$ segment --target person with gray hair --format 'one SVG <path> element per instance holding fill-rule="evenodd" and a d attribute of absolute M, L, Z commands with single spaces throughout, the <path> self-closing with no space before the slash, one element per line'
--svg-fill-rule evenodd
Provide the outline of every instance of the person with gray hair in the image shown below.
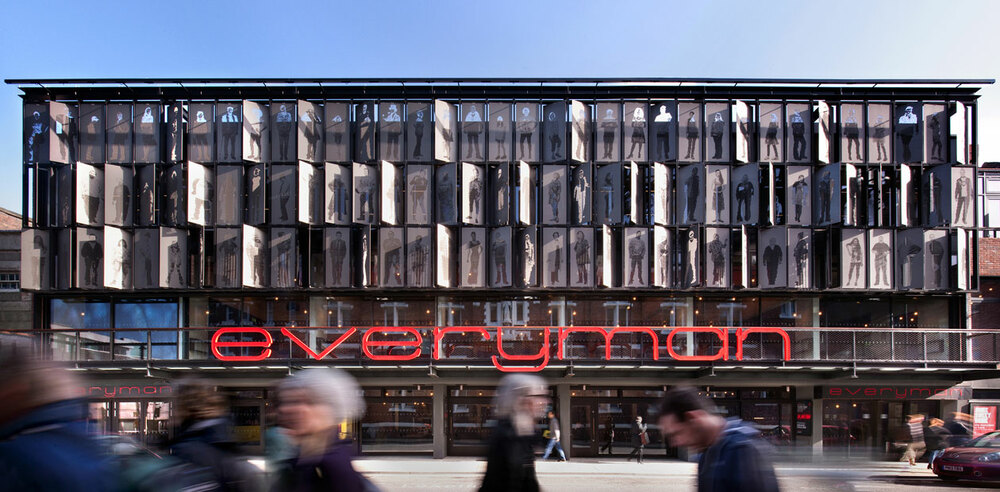
<path fill-rule="evenodd" d="M 489 442 L 487 458 L 487 468 L 479 492 L 504 491 L 538 491 L 539 487 L 534 464 L 535 458 L 533 446 L 534 436 L 534 426 L 537 419 L 542 417 L 549 403 L 549 393 L 545 381 L 537 375 L 518 373 L 505 376 L 498 385 L 495 403 L 495 413 L 499 420 Z"/>
<path fill-rule="evenodd" d="M 352 454 L 350 441 L 339 437 L 339 423 L 359 418 L 364 412 L 364 405 L 358 384 L 350 375 L 341 370 L 330 368 L 303 370 L 284 380 L 278 386 L 278 411 L 280 424 L 298 447 L 298 455 L 280 464 L 275 490 L 292 491 L 308 491 L 331 490 L 354 492 L 373 490 L 373 486 L 351 464 Z"/>

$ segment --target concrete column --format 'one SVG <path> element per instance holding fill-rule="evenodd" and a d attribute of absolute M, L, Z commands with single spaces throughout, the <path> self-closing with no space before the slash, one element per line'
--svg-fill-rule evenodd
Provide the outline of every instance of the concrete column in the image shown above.
<path fill-rule="evenodd" d="M 447 386 L 443 384 L 433 384 L 432 411 L 432 438 L 433 458 L 437 459 L 441 459 L 445 457 L 447 453 L 446 428 L 445 413 L 446 411 L 445 406 Z"/>
<path fill-rule="evenodd" d="M 811 440 L 812 454 L 814 458 L 821 458 L 823 453 L 823 399 L 812 399 L 812 425 Z"/>
<path fill-rule="evenodd" d="M 571 393 L 569 384 L 558 384 L 556 387 L 556 397 L 558 401 L 558 417 L 560 425 L 560 442 L 566 455 L 567 459 L 571 459 Z"/>

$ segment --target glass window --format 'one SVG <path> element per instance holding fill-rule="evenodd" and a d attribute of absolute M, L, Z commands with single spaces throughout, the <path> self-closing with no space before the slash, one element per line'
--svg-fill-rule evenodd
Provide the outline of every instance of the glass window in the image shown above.
<path fill-rule="evenodd" d="M 15 272 L 7 272 L 3 273 L 0 273 L 0 290 L 9 291 L 15 291 L 20 289 L 20 274 Z"/>
<path fill-rule="evenodd" d="M 178 328 L 178 306 L 176 301 L 168 300 L 145 300 L 141 301 L 116 302 L 114 306 L 115 330 L 115 358 L 140 360 L 153 359 L 178 359 L 178 331 L 165 328 Z"/>
<path fill-rule="evenodd" d="M 107 329 L 110 325 L 110 302 L 54 299 L 50 303 L 51 328 L 55 330 L 77 329 L 94 330 Z M 111 331 L 87 331 L 82 333 L 59 332 L 51 334 L 50 345 L 53 360 L 111 360 Z"/>

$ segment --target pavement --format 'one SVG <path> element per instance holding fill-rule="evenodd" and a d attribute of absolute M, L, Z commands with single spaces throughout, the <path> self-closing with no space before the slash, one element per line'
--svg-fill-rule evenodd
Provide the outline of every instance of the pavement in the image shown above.
<path fill-rule="evenodd" d="M 852 462 L 831 460 L 820 463 L 778 463 L 775 470 L 783 491 L 899 491 L 903 490 L 950 491 L 977 489 L 1000 489 L 1000 483 L 944 482 L 927 469 L 925 463 L 913 467 L 897 462 Z M 640 465 L 617 458 L 582 458 L 564 462 L 551 461 L 537 462 L 536 469 L 542 489 L 549 492 L 576 492 L 620 490 L 638 491 L 649 490 L 696 490 L 696 464 L 675 460 L 648 460 Z M 361 457 L 354 461 L 355 467 L 384 491 L 425 491 L 429 490 L 474 491 L 478 488 L 486 467 L 485 461 L 475 458 L 456 458 L 434 459 L 427 457 Z"/>

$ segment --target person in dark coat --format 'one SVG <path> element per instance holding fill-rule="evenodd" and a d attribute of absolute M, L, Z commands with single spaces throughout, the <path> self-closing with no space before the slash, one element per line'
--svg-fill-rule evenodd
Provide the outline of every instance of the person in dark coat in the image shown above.
<path fill-rule="evenodd" d="M 118 489 L 118 467 L 102 445 L 87 434 L 87 401 L 76 398 L 76 391 L 80 386 L 72 375 L 56 366 L 18 356 L 0 356 L 0 454 L 0 490 L 23 491 L 112 491 Z"/>
<path fill-rule="evenodd" d="M 489 440 L 487 456 L 487 468 L 478 492 L 536 492 L 540 489 L 535 471 L 534 436 L 534 422 L 543 415 L 549 403 L 548 391 L 545 382 L 538 375 L 522 374 L 509 374 L 501 380 L 497 390 L 496 403 L 496 414 L 499 420 L 495 429 Z"/>
<path fill-rule="evenodd" d="M 641 464 L 643 462 L 644 446 L 643 437 L 647 436 L 647 425 L 643 423 L 643 420 L 641 416 L 637 416 L 631 427 L 631 443 L 633 448 L 627 459 L 629 462 L 633 457 L 637 457 L 637 462 Z"/>
<path fill-rule="evenodd" d="M 609 456 L 613 456 L 613 449 L 615 434 L 614 422 L 610 420 L 605 424 L 605 432 L 606 442 L 604 446 L 599 449 L 599 454 L 606 449 Z"/>
<path fill-rule="evenodd" d="M 945 429 L 943 420 L 936 418 L 932 418 L 928 427 L 924 432 L 925 442 L 927 449 L 931 452 L 928 462 L 927 468 L 932 468 L 933 463 L 936 458 L 941 455 L 948 446 L 949 436 L 947 429 Z"/>
<path fill-rule="evenodd" d="M 180 383 L 177 392 L 177 408 L 181 423 L 176 436 L 169 446 L 172 455 L 188 463 L 208 469 L 219 490 L 237 492 L 262 490 L 261 478 L 255 467 L 239 457 L 232 436 L 232 425 L 228 415 L 227 403 L 224 397 L 216 391 L 214 386 L 199 380 L 189 380 Z"/>
<path fill-rule="evenodd" d="M 279 419 L 287 434 L 299 448 L 296 456 L 280 464 L 274 490 L 295 492 L 324 491 L 360 492 L 373 489 L 372 484 L 353 468 L 352 461 L 353 455 L 351 441 L 339 438 L 339 422 L 359 418 L 363 413 L 364 405 L 357 382 L 347 373 L 337 369 L 325 368 L 304 370 L 282 381 L 279 387 Z"/>
<path fill-rule="evenodd" d="M 972 418 L 969 414 L 961 412 L 953 412 L 949 421 L 944 425 L 949 435 L 949 446 L 954 447 L 964 446 L 968 441 L 972 439 Z"/>
<path fill-rule="evenodd" d="M 691 387 L 682 386 L 673 388 L 665 394 L 659 405 L 659 423 L 661 430 L 673 446 L 690 448 L 700 455 L 697 477 L 699 491 L 732 491 L 775 492 L 780 489 L 769 456 L 770 450 L 755 428 L 739 419 L 727 420 L 716 414 L 714 403 Z"/>

